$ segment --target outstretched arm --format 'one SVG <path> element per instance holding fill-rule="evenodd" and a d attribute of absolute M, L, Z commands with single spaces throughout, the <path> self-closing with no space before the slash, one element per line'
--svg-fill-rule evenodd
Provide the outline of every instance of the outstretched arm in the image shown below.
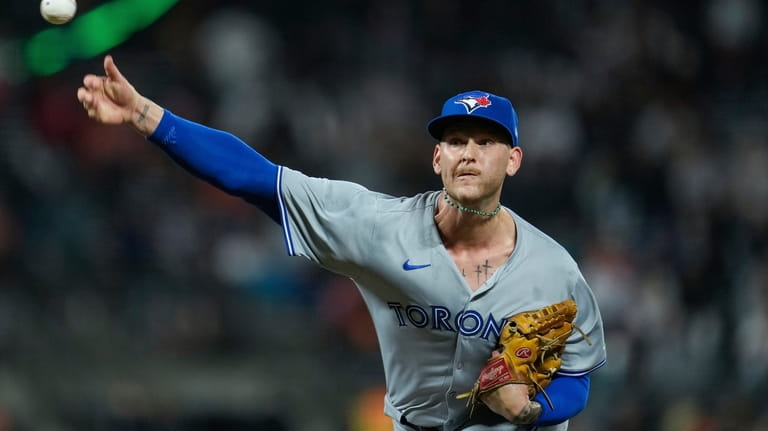
<path fill-rule="evenodd" d="M 195 123 L 176 116 L 140 94 L 119 71 L 111 56 L 106 56 L 104 60 L 105 76 L 85 75 L 82 87 L 78 89 L 77 96 L 90 118 L 105 124 L 131 124 L 136 131 L 156 144 L 181 166 L 194 175 L 230 194 L 241 197 L 247 201 L 256 205 L 279 224 L 277 189 L 278 167 L 234 135 Z"/>

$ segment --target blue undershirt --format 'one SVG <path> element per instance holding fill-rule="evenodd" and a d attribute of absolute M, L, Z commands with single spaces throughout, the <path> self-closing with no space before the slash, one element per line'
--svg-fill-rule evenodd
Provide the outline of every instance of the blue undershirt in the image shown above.
<path fill-rule="evenodd" d="M 555 408 L 551 408 L 546 399 L 542 393 L 537 394 L 534 399 L 542 405 L 542 413 L 538 420 L 533 423 L 536 425 L 543 426 L 554 425 L 565 421 L 579 413 L 586 407 L 590 386 L 590 378 L 588 374 L 576 377 L 566 376 L 556 376 L 545 390 Z"/>
<path fill-rule="evenodd" d="M 180 118 L 166 109 L 158 127 L 148 139 L 159 146 L 170 158 L 194 175 L 232 195 L 240 197 L 258 207 L 279 224 L 280 222 L 277 194 L 277 181 L 278 167 L 234 135 Z M 534 424 L 542 426 L 560 423 L 574 416 L 585 408 L 587 402 L 590 384 L 589 374 L 577 377 L 557 376 L 545 390 L 556 409 L 551 409 L 543 394 L 538 394 L 535 398 L 543 407 L 542 415 Z"/>
<path fill-rule="evenodd" d="M 195 176 L 204 180 L 230 194 L 241 197 L 245 200 L 257 206 L 276 222 L 280 223 L 276 186 L 278 167 L 232 134 L 198 124 L 179 117 L 166 110 L 158 126 L 148 139 L 159 146 L 168 156 Z"/>

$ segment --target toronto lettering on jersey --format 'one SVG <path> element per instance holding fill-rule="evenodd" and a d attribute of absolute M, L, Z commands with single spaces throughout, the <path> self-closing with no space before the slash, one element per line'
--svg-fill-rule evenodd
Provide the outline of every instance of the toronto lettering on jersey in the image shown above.
<path fill-rule="evenodd" d="M 405 305 L 398 302 L 388 302 L 389 309 L 393 310 L 399 326 L 413 326 L 417 328 L 428 328 L 432 330 L 458 332 L 464 336 L 476 336 L 487 340 L 491 333 L 495 335 L 494 340 L 498 338 L 505 322 L 504 318 L 497 320 L 490 312 L 485 319 L 479 312 L 472 310 L 463 310 L 454 315 L 447 307 L 434 305 L 427 307 L 415 304 Z"/>

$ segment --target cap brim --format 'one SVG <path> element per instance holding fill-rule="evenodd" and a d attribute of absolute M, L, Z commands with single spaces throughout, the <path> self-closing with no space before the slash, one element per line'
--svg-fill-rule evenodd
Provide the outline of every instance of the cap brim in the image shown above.
<path fill-rule="evenodd" d="M 445 129 L 458 122 L 464 120 L 469 120 L 481 122 L 497 127 L 500 131 L 504 132 L 508 139 L 510 145 L 514 145 L 514 140 L 510 131 L 501 123 L 495 120 L 476 115 L 460 114 L 456 114 L 454 115 L 439 116 L 433 119 L 428 123 L 427 128 L 431 136 L 439 141 L 442 139 Z"/>

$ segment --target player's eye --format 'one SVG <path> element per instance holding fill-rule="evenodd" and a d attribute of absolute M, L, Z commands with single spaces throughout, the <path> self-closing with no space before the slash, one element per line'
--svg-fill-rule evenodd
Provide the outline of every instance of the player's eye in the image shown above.
<path fill-rule="evenodd" d="M 500 142 L 493 138 L 479 138 L 477 141 L 477 145 L 479 145 L 486 146 L 495 144 Z"/>
<path fill-rule="evenodd" d="M 446 141 L 448 145 L 453 146 L 459 146 L 464 144 L 464 141 L 458 138 L 450 138 Z"/>

